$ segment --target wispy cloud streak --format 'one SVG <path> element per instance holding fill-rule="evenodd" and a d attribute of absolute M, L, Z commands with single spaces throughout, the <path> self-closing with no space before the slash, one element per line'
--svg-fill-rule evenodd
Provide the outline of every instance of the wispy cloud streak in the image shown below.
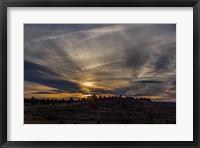
<path fill-rule="evenodd" d="M 85 94 L 96 92 L 103 94 L 109 94 L 141 96 L 150 96 L 160 101 L 175 100 L 176 88 L 176 24 L 88 24 L 40 24 L 36 25 L 32 24 L 26 24 L 24 27 L 25 42 L 24 46 L 25 60 L 25 83 L 29 84 L 34 83 L 39 89 L 42 85 L 53 89 L 48 91 L 42 90 L 38 90 L 33 93 L 28 89 L 25 89 L 25 94 L 45 96 L 45 92 L 49 95 L 54 94 L 65 93 L 68 97 L 70 93 Z M 85 86 L 86 82 L 88 82 L 93 86 Z"/>

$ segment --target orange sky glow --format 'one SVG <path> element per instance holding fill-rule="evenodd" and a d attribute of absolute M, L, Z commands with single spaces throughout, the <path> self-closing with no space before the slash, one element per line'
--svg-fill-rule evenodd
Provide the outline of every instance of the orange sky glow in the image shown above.
<path fill-rule="evenodd" d="M 94 94 L 98 96 L 118 96 L 147 97 L 155 101 L 176 102 L 176 24 L 59 24 L 24 24 L 24 53 L 25 57 L 24 64 L 24 97 L 29 98 L 33 96 L 37 98 L 55 98 L 60 99 L 73 97 L 74 98 L 86 98 Z"/>

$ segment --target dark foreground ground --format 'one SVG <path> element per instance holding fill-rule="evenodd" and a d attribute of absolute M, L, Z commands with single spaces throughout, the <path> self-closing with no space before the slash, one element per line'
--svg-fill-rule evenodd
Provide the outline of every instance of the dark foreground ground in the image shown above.
<path fill-rule="evenodd" d="M 125 98 L 111 99 L 101 99 L 89 99 L 81 101 L 66 100 L 60 101 L 33 101 L 35 100 L 30 101 L 25 99 L 24 122 L 26 124 L 176 124 L 176 103 L 158 102 L 152 102 L 148 100 L 124 99 Z"/>

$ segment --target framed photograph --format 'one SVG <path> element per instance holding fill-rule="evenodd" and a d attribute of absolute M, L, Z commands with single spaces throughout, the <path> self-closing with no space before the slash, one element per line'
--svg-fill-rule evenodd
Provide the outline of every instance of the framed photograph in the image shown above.
<path fill-rule="evenodd" d="M 125 0 L 107 1 L 63 0 L 59 1 L 49 0 L 32 0 L 28 1 L 14 0 L 1 1 L 1 51 L 0 55 L 1 63 L 1 77 L 0 102 L 1 106 L 0 115 L 0 144 L 1 148 L 18 147 L 121 147 L 186 147 L 190 148 L 199 147 L 199 110 L 200 106 L 198 89 L 199 85 L 199 28 L 200 4 L 198 0 L 165 0 L 161 1 L 155 0 Z"/>

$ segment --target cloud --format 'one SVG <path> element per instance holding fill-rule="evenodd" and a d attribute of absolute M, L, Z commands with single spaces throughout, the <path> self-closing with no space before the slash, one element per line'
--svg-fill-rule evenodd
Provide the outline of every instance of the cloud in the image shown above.
<path fill-rule="evenodd" d="M 64 93 L 68 93 L 65 91 L 54 89 L 55 90 L 47 91 L 42 91 L 32 92 L 32 94 L 55 94 Z"/>
<path fill-rule="evenodd" d="M 25 80 L 51 87 L 61 91 L 78 92 L 82 93 L 86 90 L 91 92 L 96 92 L 129 95 L 140 94 L 165 96 L 165 99 L 174 97 L 176 93 L 176 87 L 174 83 L 176 80 L 176 25 L 174 24 L 91 24 L 24 24 L 25 45 Z M 81 85 L 86 82 L 91 82 L 94 84 L 94 88 L 87 88 Z M 37 92 L 45 92 L 43 89 Z"/>
<path fill-rule="evenodd" d="M 44 85 L 50 87 L 69 92 L 76 92 L 80 90 L 80 88 L 78 84 L 61 78 L 58 78 L 62 76 L 52 71 L 48 68 L 42 66 L 28 61 L 25 61 L 24 64 L 24 77 L 25 81 L 28 81 L 33 82 Z"/>
<path fill-rule="evenodd" d="M 153 80 L 142 80 L 137 82 L 141 83 L 163 83 L 163 81 Z"/>
<path fill-rule="evenodd" d="M 55 94 L 55 92 L 52 92 L 45 91 L 41 92 L 32 92 L 32 94 Z"/>
<path fill-rule="evenodd" d="M 147 95 L 149 94 L 141 93 L 138 93 L 134 94 L 134 96 L 141 97 L 149 96 Z"/>
<path fill-rule="evenodd" d="M 93 87 L 89 93 L 96 94 L 114 94 L 114 91 L 102 89 L 99 89 L 95 88 L 97 89 L 94 88 Z"/>
<path fill-rule="evenodd" d="M 60 76 L 60 75 L 50 70 L 50 69 L 40 65 L 30 62 L 25 60 L 24 63 L 25 76 L 36 75 L 41 75 L 39 76 L 47 74 L 46 75 L 56 76 L 56 77 Z"/>

